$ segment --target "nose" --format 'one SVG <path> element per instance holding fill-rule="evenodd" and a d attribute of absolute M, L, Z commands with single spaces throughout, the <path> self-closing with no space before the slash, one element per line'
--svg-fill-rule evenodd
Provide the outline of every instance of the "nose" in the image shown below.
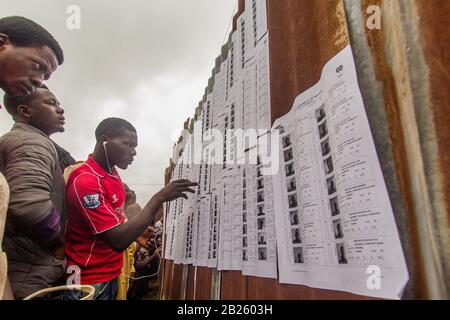
<path fill-rule="evenodd" d="M 133 148 L 131 152 L 131 154 L 133 157 L 136 156 L 137 152 L 136 153 L 136 149 Z"/>
<path fill-rule="evenodd" d="M 61 106 L 59 106 L 56 108 L 56 112 L 59 114 L 63 115 L 65 111 Z"/>
<path fill-rule="evenodd" d="M 44 80 L 44 75 L 42 74 L 38 75 L 35 75 L 30 78 L 30 80 L 32 84 L 35 88 L 37 88 L 41 86 Z"/>

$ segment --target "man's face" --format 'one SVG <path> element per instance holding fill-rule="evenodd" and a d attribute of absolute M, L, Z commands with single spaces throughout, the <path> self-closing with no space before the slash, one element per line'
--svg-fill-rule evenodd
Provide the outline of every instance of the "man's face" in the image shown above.
<path fill-rule="evenodd" d="M 58 61 L 54 53 L 49 47 L 45 46 L 39 48 L 19 47 L 13 45 L 8 41 L 4 43 L 0 43 L 0 86 L 5 92 L 12 96 L 17 96 L 28 95 L 41 85 L 43 81 L 49 79 L 51 75 L 58 67 Z"/>
<path fill-rule="evenodd" d="M 121 169 L 126 170 L 132 163 L 136 154 L 137 140 L 137 134 L 133 132 L 124 129 L 121 135 L 109 140 L 107 145 L 108 155 L 110 157 L 110 161 Z"/>
<path fill-rule="evenodd" d="M 65 119 L 64 114 L 64 109 L 62 109 L 58 100 L 53 93 L 46 89 L 42 88 L 38 88 L 34 93 L 27 104 L 30 116 L 29 119 L 29 124 L 41 130 L 49 136 L 57 132 L 64 132 Z"/>

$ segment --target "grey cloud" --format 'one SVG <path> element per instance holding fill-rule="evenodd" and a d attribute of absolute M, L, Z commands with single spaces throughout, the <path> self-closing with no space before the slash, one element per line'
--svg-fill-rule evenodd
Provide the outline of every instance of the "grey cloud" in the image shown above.
<path fill-rule="evenodd" d="M 193 115 L 196 106 L 201 99 L 216 57 L 219 53 L 236 1 L 232 0 L 130 0 L 126 1 L 94 0 L 71 1 L 61 0 L 44 0 L 33 2 L 22 0 L 0 0 L 1 16 L 22 15 L 38 22 L 48 29 L 58 40 L 64 49 L 66 61 L 52 77 L 48 84 L 60 100 L 66 111 L 67 124 L 65 134 L 54 135 L 54 139 L 73 154 L 76 159 L 85 159 L 94 146 L 94 130 L 99 121 L 109 116 L 119 116 L 127 119 L 135 125 L 139 133 L 138 156 L 133 166 L 122 174 L 125 181 L 133 182 L 138 195 L 138 200 L 142 205 L 162 185 L 164 170 L 168 163 L 172 148 L 171 136 L 174 130 L 181 131 L 184 120 Z M 81 30 L 70 31 L 66 27 L 66 8 L 73 4 L 81 7 L 82 21 Z M 6 112 L 0 111 L 0 133 L 10 130 L 12 122 Z"/>

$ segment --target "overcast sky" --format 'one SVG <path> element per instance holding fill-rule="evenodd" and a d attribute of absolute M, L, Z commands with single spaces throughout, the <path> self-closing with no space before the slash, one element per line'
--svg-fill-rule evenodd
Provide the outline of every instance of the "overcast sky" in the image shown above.
<path fill-rule="evenodd" d="M 120 117 L 129 121 L 137 128 L 139 140 L 138 153 L 134 163 L 128 170 L 120 172 L 123 179 L 137 192 L 139 204 L 144 205 L 150 197 L 162 187 L 165 169 L 170 158 L 174 140 L 181 131 L 184 121 L 192 115 L 202 97 L 217 56 L 224 41 L 237 0 L 129 0 L 125 1 L 109 0 L 41 0 L 37 1 L 21 0 L 0 0 L 0 16 L 21 15 L 39 23 L 53 34 L 64 50 L 65 62 L 53 75 L 47 84 L 56 95 L 65 109 L 66 121 L 66 133 L 52 135 L 55 141 L 65 148 L 78 160 L 85 160 L 95 145 L 94 131 L 100 121 L 108 117 Z M 70 5 L 77 5 L 81 10 L 81 30 L 69 30 L 66 23 L 70 15 L 65 12 Z M 0 134 L 6 133 L 13 125 L 12 119 L 3 108 L 0 112 Z"/>

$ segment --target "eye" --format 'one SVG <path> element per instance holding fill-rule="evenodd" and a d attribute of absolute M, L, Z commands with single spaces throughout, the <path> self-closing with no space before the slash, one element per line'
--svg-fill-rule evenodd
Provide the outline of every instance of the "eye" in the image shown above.
<path fill-rule="evenodd" d="M 43 65 L 41 63 L 35 62 L 34 65 L 35 70 L 39 71 L 43 70 Z"/>

